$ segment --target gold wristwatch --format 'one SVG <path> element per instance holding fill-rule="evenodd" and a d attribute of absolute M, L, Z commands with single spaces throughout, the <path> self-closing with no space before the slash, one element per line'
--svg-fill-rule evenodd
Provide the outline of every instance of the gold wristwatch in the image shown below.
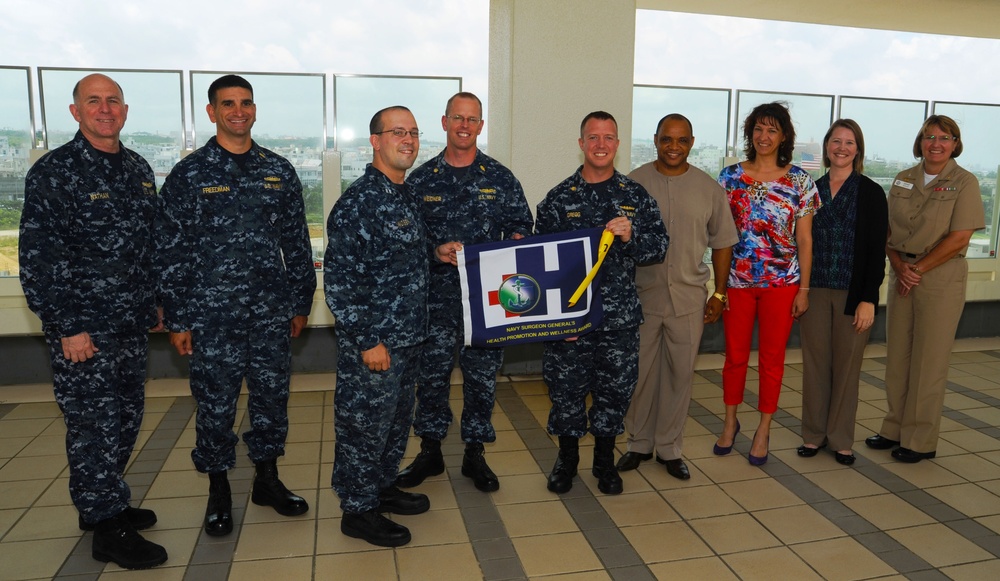
<path fill-rule="evenodd" d="M 714 292 L 712 296 L 713 297 L 719 300 L 721 303 L 726 304 L 728 299 L 727 295 L 718 292 Z"/>

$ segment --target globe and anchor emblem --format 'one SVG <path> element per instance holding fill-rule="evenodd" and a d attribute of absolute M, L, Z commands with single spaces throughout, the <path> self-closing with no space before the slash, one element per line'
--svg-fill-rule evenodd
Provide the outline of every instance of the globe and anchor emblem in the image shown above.
<path fill-rule="evenodd" d="M 498 290 L 499 305 L 507 312 L 518 315 L 527 313 L 537 306 L 540 300 L 541 290 L 539 284 L 532 277 L 522 274 L 515 274 L 505 279 Z"/>

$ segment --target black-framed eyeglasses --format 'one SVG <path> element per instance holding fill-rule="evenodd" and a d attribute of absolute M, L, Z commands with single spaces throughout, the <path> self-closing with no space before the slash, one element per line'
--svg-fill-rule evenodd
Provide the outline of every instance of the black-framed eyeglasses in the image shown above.
<path fill-rule="evenodd" d="M 376 135 L 387 133 L 392 133 L 396 137 L 403 137 L 409 134 L 413 138 L 419 138 L 422 134 L 422 132 L 417 130 L 407 130 L 400 128 L 395 128 L 373 133 Z"/>
<path fill-rule="evenodd" d="M 447 116 L 447 118 L 456 122 L 460 124 L 466 121 L 471 125 L 476 125 L 480 123 L 482 119 L 474 116 L 466 117 L 457 114 L 453 115 Z"/>

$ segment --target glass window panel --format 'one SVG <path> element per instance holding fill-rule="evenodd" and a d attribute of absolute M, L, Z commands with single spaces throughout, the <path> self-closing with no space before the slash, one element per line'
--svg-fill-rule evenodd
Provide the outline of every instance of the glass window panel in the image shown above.
<path fill-rule="evenodd" d="M 418 157 L 413 167 L 417 167 L 444 149 L 446 137 L 440 122 L 448 99 L 461 90 L 461 79 L 454 77 L 401 77 L 379 76 L 347 76 L 335 75 L 334 83 L 335 144 L 342 155 L 341 193 L 364 172 L 366 165 L 371 162 L 372 152 L 369 140 L 369 123 L 375 113 L 385 107 L 402 104 L 412 111 L 422 133 Z"/>
<path fill-rule="evenodd" d="M 858 123 L 864 135 L 865 149 L 864 174 L 879 183 L 887 194 L 894 178 L 901 171 L 916 164 L 912 152 L 913 138 L 926 117 L 927 103 L 923 101 L 880 99 L 853 97 L 840 97 L 840 118 L 852 119 Z"/>
<path fill-rule="evenodd" d="M 816 95 L 746 91 L 737 91 L 737 115 L 734 126 L 734 145 L 738 159 L 745 159 L 742 126 L 746 118 L 755 106 L 774 101 L 787 102 L 796 134 L 796 140 L 792 163 L 806 169 L 816 178 L 823 175 L 821 141 L 832 121 L 834 98 L 828 95 Z"/>
<path fill-rule="evenodd" d="M 325 147 L 325 119 L 326 88 L 325 77 L 321 74 L 266 74 L 238 73 L 253 86 L 254 101 L 257 107 L 257 117 L 252 132 L 253 139 L 260 145 L 288 159 L 294 167 L 303 187 L 303 195 L 315 265 L 320 269 L 324 247 L 323 185 L 322 160 Z M 202 147 L 216 132 L 207 114 L 208 88 L 215 79 L 230 73 L 191 71 L 192 115 L 196 147 Z"/>
<path fill-rule="evenodd" d="M 1000 166 L 1000 146 L 995 133 L 1000 124 L 1000 105 L 992 105 L 936 102 L 933 107 L 934 113 L 950 116 L 958 123 L 962 133 L 963 151 L 957 160 L 961 166 L 977 175 L 979 180 L 986 218 L 986 229 L 974 232 L 967 256 L 971 258 L 991 258 L 996 256 L 998 231 L 997 177 Z"/>
<path fill-rule="evenodd" d="M 0 67 L 0 277 L 15 277 L 19 275 L 18 256 L 18 232 L 24 196 L 24 179 L 30 165 L 29 156 L 33 141 L 32 130 L 30 87 L 30 75 L 28 67 Z"/>
<path fill-rule="evenodd" d="M 679 113 L 691 120 L 696 143 L 689 155 L 689 163 L 705 171 L 713 177 L 719 174 L 725 157 L 728 138 L 731 92 L 727 90 L 636 85 L 633 92 L 633 115 L 631 169 L 656 159 L 657 155 L 654 136 L 658 121 L 666 114 Z"/>
<path fill-rule="evenodd" d="M 128 118 L 121 134 L 121 140 L 124 145 L 140 154 L 153 167 L 158 188 L 179 158 L 184 142 L 181 71 L 92 70 L 39 68 L 39 87 L 46 147 L 51 150 L 71 140 L 80 127 L 69 111 L 73 88 L 78 81 L 89 74 L 97 72 L 108 75 L 122 87 L 125 101 L 129 105 Z"/>

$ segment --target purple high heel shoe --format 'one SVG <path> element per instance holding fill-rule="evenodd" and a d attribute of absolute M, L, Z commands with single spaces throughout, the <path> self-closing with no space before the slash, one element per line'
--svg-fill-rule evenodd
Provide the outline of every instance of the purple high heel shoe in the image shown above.
<path fill-rule="evenodd" d="M 713 447 L 713 453 L 716 455 L 721 456 L 729 454 L 732 450 L 736 437 L 739 433 L 741 428 L 739 420 L 737 420 L 736 425 L 736 430 L 733 437 L 733 444 L 726 447 L 720 446 L 716 443 Z"/>
<path fill-rule="evenodd" d="M 769 453 L 767 453 L 762 457 L 758 457 L 748 452 L 748 460 L 751 465 L 756 466 L 762 466 L 767 462 Z M 769 448 L 769 434 L 767 438 L 767 444 Z M 754 440 L 756 437 L 756 431 L 755 433 Z M 752 448 L 752 442 L 751 445 Z"/>

